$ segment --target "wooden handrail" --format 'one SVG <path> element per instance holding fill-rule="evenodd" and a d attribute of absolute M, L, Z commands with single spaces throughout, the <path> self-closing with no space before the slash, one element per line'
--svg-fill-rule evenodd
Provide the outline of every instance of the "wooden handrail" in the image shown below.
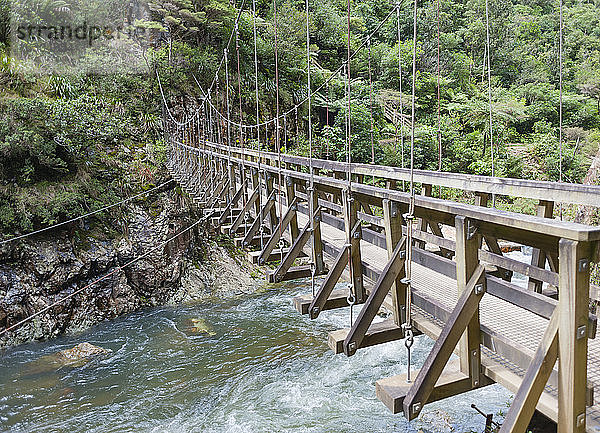
<path fill-rule="evenodd" d="M 414 180 L 418 183 L 433 185 L 473 192 L 480 192 L 572 204 L 600 207 L 600 186 L 509 178 L 501 178 L 488 176 L 421 170 L 414 170 Z M 357 163 L 351 164 L 353 174 L 373 176 L 384 179 L 400 181 L 410 181 L 410 170 L 405 168 Z M 342 162 L 312 158 L 313 167 L 320 169 L 345 172 L 348 168 L 347 164 Z M 274 161 L 279 161 L 277 153 L 231 147 L 231 151 L 239 157 L 242 153 L 246 156 L 259 157 Z M 283 154 L 280 159 L 285 163 L 296 164 L 308 167 L 309 159 L 305 157 Z M 213 143 L 206 143 L 207 147 L 228 151 Z"/>

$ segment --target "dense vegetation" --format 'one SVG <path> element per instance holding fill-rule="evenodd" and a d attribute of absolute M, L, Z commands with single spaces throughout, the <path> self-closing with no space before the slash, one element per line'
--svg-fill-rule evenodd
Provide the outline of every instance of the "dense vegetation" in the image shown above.
<path fill-rule="evenodd" d="M 0 31 L 4 38 L 0 67 L 0 232 L 26 231 L 92 209 L 127 194 L 133 186 L 150 182 L 161 160 L 160 95 L 154 71 L 158 69 L 167 95 L 176 110 L 195 108 L 203 96 L 193 76 L 208 89 L 238 12 L 228 0 L 140 0 L 151 12 L 135 19 L 134 26 L 152 36 L 147 44 L 136 40 L 125 47 L 136 55 L 141 67 L 135 74 L 115 67 L 114 74 L 97 74 L 97 66 L 106 62 L 106 52 L 115 42 L 101 41 L 83 51 L 82 60 L 73 66 L 63 57 L 66 73 L 40 74 L 27 60 L 11 58 L 5 24 Z M 496 176 L 559 180 L 559 121 L 558 2 L 489 0 L 492 113 Z M 401 166 L 407 158 L 409 137 L 383 109 L 400 111 L 398 54 L 402 71 L 402 111 L 409 113 L 412 76 L 412 2 L 402 1 L 398 28 L 392 2 L 376 0 L 351 3 L 350 44 L 354 52 L 389 14 L 383 26 L 351 62 L 353 161 L 371 162 L 371 137 L 375 145 L 375 162 Z M 440 126 L 443 170 L 480 174 L 491 174 L 485 14 L 485 0 L 439 0 L 440 57 Z M 600 0 L 567 0 L 564 5 L 563 88 L 564 147 L 563 180 L 581 183 L 600 144 Z M 437 60 L 438 13 L 436 0 L 421 2 L 418 15 L 416 98 L 416 167 L 438 169 Z M 307 95 L 304 1 L 286 0 L 277 2 L 281 111 L 288 110 Z M 313 89 L 323 84 L 345 60 L 347 40 L 345 0 L 310 0 L 310 42 Z M 329 85 L 315 94 L 312 114 L 315 135 L 314 156 L 345 159 L 345 79 L 338 73 Z M 233 120 L 256 123 L 254 91 L 254 58 L 252 4 L 246 1 L 239 25 L 242 94 L 238 96 L 235 42 L 230 49 L 230 104 L 236 108 L 241 97 L 242 113 L 232 109 Z M 261 120 L 273 117 L 275 110 L 274 10 L 271 1 L 260 0 L 256 2 L 258 36 L 257 45 Z M 45 0 L 27 12 L 29 19 L 43 9 L 45 13 L 84 17 L 88 12 L 110 10 L 118 0 L 80 2 Z M 286 121 L 286 150 L 306 155 L 307 104 Z M 6 0 L 0 0 L 0 14 L 10 15 Z M 220 90 L 224 89 L 225 77 L 223 67 L 218 71 Z M 269 129 L 269 146 L 273 147 L 273 129 Z M 120 65 L 126 65 L 132 58 L 122 58 Z M 372 71 L 372 88 L 369 82 L 369 63 Z M 406 136 L 398 138 L 400 128 Z"/>

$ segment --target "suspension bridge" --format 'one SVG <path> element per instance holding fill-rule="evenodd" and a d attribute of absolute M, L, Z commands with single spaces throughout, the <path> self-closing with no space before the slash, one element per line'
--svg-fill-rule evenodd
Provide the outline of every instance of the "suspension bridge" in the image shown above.
<path fill-rule="evenodd" d="M 489 142 L 492 159 L 491 177 L 441 172 L 441 144 L 439 118 L 439 3 L 438 10 L 438 133 L 440 172 L 414 169 L 416 106 L 417 43 L 413 44 L 411 102 L 408 114 L 403 111 L 402 67 L 399 62 L 399 104 L 384 104 L 385 116 L 396 124 L 395 142 L 402 142 L 403 167 L 392 167 L 352 162 L 351 85 L 351 61 L 362 49 L 368 49 L 372 156 L 374 152 L 370 42 L 386 21 L 396 14 L 400 41 L 400 3 L 353 52 L 350 46 L 350 1 L 348 5 L 348 45 L 346 61 L 314 90 L 311 79 L 309 4 L 306 0 L 306 25 L 307 97 L 284 112 L 280 106 L 277 25 L 277 5 L 274 1 L 275 117 L 261 118 L 256 40 L 256 5 L 253 1 L 256 123 L 243 122 L 239 23 L 244 1 L 212 82 L 206 90 L 196 81 L 204 96 L 194 111 L 169 105 L 156 71 L 163 100 L 163 122 L 172 176 L 199 207 L 213 230 L 232 236 L 237 245 L 247 250 L 249 260 L 268 267 L 267 280 L 273 282 L 309 278 L 312 292 L 292 300 L 299 313 L 314 319 L 327 310 L 349 307 L 349 327 L 328 334 L 329 348 L 341 356 L 352 356 L 362 348 L 404 339 L 409 367 L 394 377 L 382 378 L 375 385 L 376 396 L 394 413 L 402 413 L 410 421 L 418 416 L 426 404 L 498 382 L 516 395 L 499 431 L 524 433 L 536 409 L 557 423 L 559 433 L 600 430 L 600 406 L 593 397 L 600 383 L 600 346 L 596 339 L 597 316 L 590 313 L 590 301 L 600 300 L 599 289 L 590 284 L 590 271 L 600 252 L 600 227 L 562 221 L 564 205 L 600 207 L 600 187 L 563 183 L 562 128 L 562 96 L 559 107 L 560 182 L 530 181 L 495 177 L 492 106 L 489 13 L 486 1 L 487 68 L 489 107 Z M 312 97 L 325 90 L 334 76 L 344 80 L 347 104 L 345 162 L 313 158 Z M 296 138 L 299 133 L 298 108 L 307 108 L 305 136 L 308 142 L 308 157 L 295 156 L 281 152 L 291 132 L 288 120 L 295 114 Z M 497 196 L 519 197 L 537 201 L 536 217 L 495 209 Z M 426 334 L 436 342 L 421 369 L 412 370 L 411 348 L 416 334 Z M 503 255 L 503 241 L 532 248 L 531 263 L 524 263 Z M 434 198 L 434 190 L 453 189 L 474 197 L 474 204 Z M 410 152 L 404 169 L 404 128 L 410 133 Z M 559 64 L 562 78 L 562 2 L 560 6 Z M 230 73 L 230 50 L 234 44 L 237 73 Z M 417 40 L 417 1 L 413 8 L 413 40 Z M 527 288 L 514 283 L 517 274 L 527 278 Z M 391 314 L 383 321 L 374 320 L 383 309 Z M 239 104 L 235 106 L 235 77 Z M 562 218 L 553 219 L 556 206 Z M 348 283 L 338 283 L 345 274 Z"/>

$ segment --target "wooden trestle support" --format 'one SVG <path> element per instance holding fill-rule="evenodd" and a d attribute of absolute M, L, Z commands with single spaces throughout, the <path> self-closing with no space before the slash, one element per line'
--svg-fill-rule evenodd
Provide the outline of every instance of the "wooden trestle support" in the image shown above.
<path fill-rule="evenodd" d="M 588 311 L 590 294 L 597 299 L 598 289 L 590 286 L 590 264 L 597 260 L 600 228 L 552 220 L 553 201 L 599 206 L 600 187 L 513 180 L 502 182 L 491 178 L 417 171 L 415 176 L 423 194 L 416 197 L 413 260 L 413 322 L 418 331 L 436 340 L 430 353 L 410 384 L 406 382 L 406 373 L 376 382 L 376 395 L 394 413 L 403 413 L 410 420 L 418 416 L 425 404 L 497 382 L 516 394 L 500 432 L 523 432 L 536 409 L 557 422 L 559 433 L 592 431 L 600 425 L 600 411 L 593 401 L 594 376 L 600 377 L 600 366 L 592 355 L 588 364 L 588 344 L 595 344 L 596 317 Z M 336 352 L 351 356 L 363 348 L 404 338 L 406 286 L 404 278 L 407 227 L 403 217 L 409 202 L 409 195 L 393 188 L 408 177 L 407 170 L 353 163 L 351 190 L 341 174 L 347 171 L 347 164 L 314 159 L 314 190 L 309 189 L 308 159 L 287 155 L 280 157 L 272 153 L 222 146 L 197 140 L 190 146 L 173 137 L 168 165 L 174 178 L 204 211 L 213 213 L 212 227 L 234 237 L 236 244 L 248 248 L 251 261 L 274 268 L 268 274 L 269 281 L 276 282 L 319 275 L 316 293 L 294 298 L 295 309 L 314 320 L 324 311 L 348 306 L 348 290 L 335 288 L 347 268 L 350 272 L 357 305 L 363 304 L 351 327 L 329 333 L 329 345 Z M 539 216 L 520 215 L 486 207 L 490 193 L 539 199 Z M 431 197 L 432 185 L 466 190 L 476 197 L 474 206 Z M 532 264 L 525 264 L 503 255 L 497 239 L 533 247 Z M 514 272 L 528 277 L 529 289 L 521 288 L 510 282 Z M 393 314 L 385 321 L 375 321 L 383 306 Z M 298 264 L 298 258 L 314 257 L 314 265 Z M 323 254 L 332 259 L 327 269 Z M 455 240 L 443 236 L 454 233 Z"/>

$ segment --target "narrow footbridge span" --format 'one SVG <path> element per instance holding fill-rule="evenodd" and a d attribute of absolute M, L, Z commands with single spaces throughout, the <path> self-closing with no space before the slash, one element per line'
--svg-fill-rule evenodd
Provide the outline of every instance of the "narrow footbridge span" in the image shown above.
<path fill-rule="evenodd" d="M 333 352 L 350 356 L 363 348 L 424 333 L 436 341 L 420 371 L 398 371 L 398 376 L 380 379 L 376 384 L 376 396 L 393 412 L 414 419 L 427 403 L 498 382 L 516 395 L 500 431 L 524 431 L 535 409 L 557 422 L 559 432 L 596 431 L 600 428 L 600 405 L 593 400 L 600 383 L 600 345 L 596 337 L 596 316 L 590 313 L 590 301 L 599 299 L 598 289 L 590 284 L 590 269 L 598 259 L 600 228 L 552 219 L 554 207 L 568 208 L 569 204 L 600 206 L 600 187 L 414 170 L 414 184 L 421 194 L 414 196 L 414 220 L 408 213 L 411 195 L 401 189 L 409 179 L 409 170 L 365 164 L 350 164 L 220 145 L 171 130 L 168 166 L 173 176 L 205 214 L 213 229 L 232 236 L 237 245 L 246 249 L 251 260 L 269 267 L 268 278 L 271 283 L 300 278 L 310 279 L 314 292 L 293 300 L 297 310 L 313 319 L 326 310 L 352 306 L 351 327 L 329 333 L 328 342 Z M 491 198 L 503 195 L 537 200 L 537 217 L 492 208 Z M 523 263 L 503 255 L 502 246 L 508 242 L 533 248 L 531 263 Z M 467 191 L 474 203 L 469 204 L 431 197 L 439 188 Z M 373 321 L 383 308 L 392 314 L 385 321 Z M 515 284 L 516 273 L 527 280 L 526 287 Z M 337 284 L 345 272 L 348 283 Z"/>

